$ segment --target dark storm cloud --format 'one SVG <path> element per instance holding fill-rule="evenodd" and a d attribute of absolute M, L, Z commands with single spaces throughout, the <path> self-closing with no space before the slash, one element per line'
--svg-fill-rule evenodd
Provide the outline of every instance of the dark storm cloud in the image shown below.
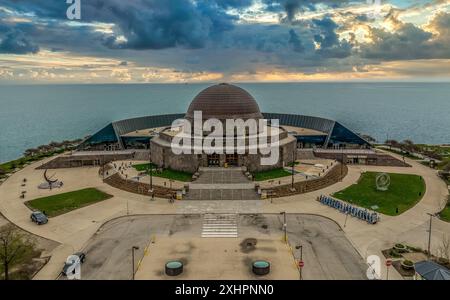
<path fill-rule="evenodd" d="M 0 37 L 0 53 L 13 54 L 23 54 L 36 53 L 39 51 L 39 47 L 27 38 L 24 35 L 22 31 L 16 30 L 9 30 L 6 34 Z"/>
<path fill-rule="evenodd" d="M 296 32 L 292 29 L 289 32 L 290 37 L 289 38 L 289 43 L 292 47 L 295 52 L 299 52 L 300 53 L 304 51 L 305 49 L 299 37 Z"/>
<path fill-rule="evenodd" d="M 233 28 L 233 22 L 238 18 L 227 13 L 224 8 L 240 8 L 250 5 L 252 1 L 248 0 L 231 0 L 203 1 L 195 2 L 184 0 L 137 0 L 130 2 L 119 0 L 91 0 L 82 2 L 82 22 L 101 22 L 114 24 L 115 34 L 104 37 L 103 42 L 107 47 L 117 49 L 135 49 L 139 50 L 150 49 L 161 49 L 179 46 L 190 48 L 199 48 L 204 47 L 207 41 L 218 36 L 222 33 Z M 1 4 L 8 8 L 24 13 L 32 13 L 41 18 L 49 18 L 65 20 L 67 5 L 65 1 L 57 0 L 36 1 L 28 0 L 13 2 Z"/>
<path fill-rule="evenodd" d="M 344 58 L 350 56 L 352 53 L 352 45 L 346 40 L 340 40 L 338 35 L 336 31 L 339 27 L 332 19 L 328 17 L 324 17 L 323 19 L 312 19 L 312 28 L 318 32 L 314 36 L 314 40 L 320 47 L 316 50 L 316 54 L 323 58 Z"/>
<path fill-rule="evenodd" d="M 284 11 L 286 13 L 288 21 L 292 21 L 297 13 L 307 11 L 316 11 L 318 5 L 323 5 L 327 6 L 331 8 L 336 8 L 348 3 L 348 0 L 263 0 L 263 2 L 267 7 L 268 11 L 280 12 Z M 361 2 L 365 0 L 357 0 L 353 2 Z"/>
<path fill-rule="evenodd" d="M 339 27 L 334 21 L 327 17 L 321 19 L 313 19 L 312 22 L 315 28 L 319 29 L 319 33 L 313 36 L 315 41 L 320 44 L 321 48 L 330 48 L 334 46 L 339 43 L 339 38 L 335 30 Z"/>
<path fill-rule="evenodd" d="M 226 72 L 256 70 L 260 66 L 314 73 L 318 70 L 338 70 L 345 71 L 361 66 L 368 62 L 375 64 L 388 60 L 420 59 L 425 58 L 450 58 L 450 14 L 439 14 L 431 23 L 432 30 L 441 33 L 437 35 L 412 24 L 403 24 L 398 18 L 398 10 L 393 10 L 386 16 L 395 26 L 393 33 L 373 26 L 366 15 L 353 12 L 334 11 L 331 15 L 315 19 L 294 19 L 297 14 L 307 11 L 317 11 L 319 7 L 341 7 L 350 3 L 367 2 L 363 0 L 345 1 L 263 0 L 266 10 L 282 13 L 288 17 L 276 24 L 236 22 L 240 18 L 228 9 L 239 10 L 250 6 L 255 0 L 202 0 L 198 1 L 182 0 L 82 0 L 82 21 L 67 23 L 66 14 L 67 5 L 64 0 L 32 0 L 10 1 L 0 0 L 0 6 L 15 12 L 7 17 L 8 12 L 0 10 L 0 52 L 21 54 L 36 53 L 39 48 L 117 58 L 121 66 L 146 65 L 150 64 L 160 67 L 186 68 L 186 70 Z M 348 32 L 356 24 L 367 25 L 374 43 L 357 42 L 354 32 Z M 11 17 L 23 16 L 33 23 L 7 21 Z M 113 33 L 101 29 L 97 23 L 111 24 Z M 347 32 L 349 40 L 342 39 L 341 32 Z M 164 49 L 164 51 L 133 51 Z M 335 20 L 346 20 L 337 24 Z"/>
<path fill-rule="evenodd" d="M 234 8 L 239 9 L 248 7 L 252 5 L 254 1 L 255 0 L 215 0 L 218 6 L 226 9 L 230 8 Z"/>

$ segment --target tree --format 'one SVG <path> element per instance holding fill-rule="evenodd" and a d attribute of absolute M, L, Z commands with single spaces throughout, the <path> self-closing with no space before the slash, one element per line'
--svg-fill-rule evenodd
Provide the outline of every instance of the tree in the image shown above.
<path fill-rule="evenodd" d="M 450 258 L 450 236 L 445 234 L 444 233 L 441 242 L 441 243 L 438 248 L 438 253 L 439 257 L 449 260 Z"/>
<path fill-rule="evenodd" d="M 450 162 L 449 162 L 444 166 L 443 170 L 448 173 L 450 173 Z"/>
<path fill-rule="evenodd" d="M 397 140 L 389 139 L 391 140 L 386 140 L 385 143 L 386 144 L 390 146 L 390 149 L 392 149 L 392 147 L 397 147 L 399 146 L 399 142 Z"/>
<path fill-rule="evenodd" d="M 0 166 L 0 175 L 5 175 L 6 173 L 6 171 L 2 168 Z"/>
<path fill-rule="evenodd" d="M 0 262 L 3 268 L 4 274 L 4 279 L 7 280 L 9 279 L 9 273 L 11 268 L 25 259 L 33 252 L 35 246 L 32 240 L 24 234 L 20 232 L 11 224 L 1 227 L 0 230 Z"/>
<path fill-rule="evenodd" d="M 24 156 L 33 156 L 39 152 L 39 150 L 35 148 L 31 148 L 26 150 L 25 149 Z"/>

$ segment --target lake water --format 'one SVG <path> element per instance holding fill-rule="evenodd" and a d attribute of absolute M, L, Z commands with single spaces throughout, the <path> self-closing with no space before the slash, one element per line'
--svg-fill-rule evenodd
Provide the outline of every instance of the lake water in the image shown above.
<path fill-rule="evenodd" d="M 195 95 L 210 84 L 175 84 L 129 85 L 46 85 L 24 86 L 0 86 L 0 161 L 7 161 L 19 157 L 25 149 L 55 141 L 80 138 L 93 133 L 113 121 L 139 116 L 185 112 L 190 102 Z M 382 142 L 388 137 L 396 140 L 410 139 L 417 143 L 450 143 L 450 83 L 275 83 L 273 84 L 237 84 L 247 90 L 254 96 L 263 112 L 291 113 L 324 117 L 338 121 L 357 132 L 370 135 Z"/>

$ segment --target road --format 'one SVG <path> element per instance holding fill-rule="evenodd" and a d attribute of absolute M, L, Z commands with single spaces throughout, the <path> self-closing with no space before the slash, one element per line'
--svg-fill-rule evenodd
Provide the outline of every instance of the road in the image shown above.
<path fill-rule="evenodd" d="M 179 258 L 187 263 L 189 272 L 181 279 L 253 279 L 245 264 L 257 254 L 272 262 L 274 271 L 281 266 L 271 279 L 298 279 L 298 271 L 295 267 L 294 258 L 287 245 L 282 242 L 282 216 L 278 214 L 257 214 L 253 215 L 240 215 L 238 219 L 239 238 L 200 238 L 203 219 L 201 215 L 154 215 L 122 217 L 107 223 L 90 239 L 85 249 L 87 259 L 82 268 L 82 279 L 131 279 L 131 246 L 138 246 L 136 253 L 136 268 L 142 257 L 142 271 L 137 272 L 136 279 L 167 279 L 161 270 L 167 260 Z M 303 259 L 305 263 L 303 274 L 304 279 L 364 279 L 367 266 L 336 223 L 328 218 L 304 214 L 287 214 L 288 238 L 293 248 L 299 244 L 303 245 Z M 257 240 L 254 251 L 242 248 L 242 242 L 250 237 Z M 150 254 L 144 257 L 144 250 L 148 245 Z M 179 252 L 175 251 L 179 244 L 183 250 Z M 295 249 L 294 255 L 298 257 Z"/>

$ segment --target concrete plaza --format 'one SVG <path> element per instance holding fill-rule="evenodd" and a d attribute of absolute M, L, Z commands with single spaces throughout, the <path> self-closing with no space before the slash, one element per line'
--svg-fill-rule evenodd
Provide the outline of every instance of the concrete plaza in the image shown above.
<path fill-rule="evenodd" d="M 429 217 L 426 213 L 437 213 L 444 207 L 448 192 L 447 186 L 437 175 L 435 171 L 412 160 L 406 159 L 412 168 L 367 166 L 351 165 L 347 176 L 340 182 L 319 191 L 272 200 L 258 200 L 258 213 L 277 213 L 284 211 L 291 213 L 303 213 L 319 215 L 332 219 L 340 225 L 346 237 L 364 260 L 368 255 L 379 255 L 383 261 L 382 250 L 391 247 L 393 243 L 400 242 L 423 248 L 427 247 Z M 165 199 L 150 200 L 148 196 L 133 194 L 117 189 L 103 183 L 96 167 L 50 170 L 65 185 L 60 189 L 40 190 L 36 187 L 43 182 L 43 171 L 34 169 L 46 160 L 32 164 L 17 172 L 0 185 L 0 211 L 5 218 L 28 232 L 57 242 L 60 245 L 51 251 L 52 258 L 35 278 L 40 279 L 56 279 L 65 260 L 71 253 L 85 248 L 102 224 L 117 217 L 136 214 L 145 214 L 152 215 L 185 213 L 190 210 L 196 213 L 206 212 L 210 207 L 206 201 L 178 201 L 172 204 Z M 362 171 L 390 172 L 421 175 L 424 179 L 427 187 L 424 197 L 418 204 L 399 216 L 393 217 L 382 215 L 380 222 L 373 226 L 353 218 L 349 218 L 344 229 L 345 215 L 331 208 L 322 205 L 315 200 L 321 194 L 328 195 L 356 183 Z M 37 226 L 29 220 L 30 210 L 24 205 L 25 201 L 40 197 L 81 189 L 87 187 L 94 187 L 115 196 L 108 200 L 79 209 L 50 219 L 49 223 L 43 226 Z M 433 223 L 431 250 L 436 252 L 444 234 L 450 235 L 450 224 L 434 218 Z M 228 202 L 234 212 L 248 213 L 248 206 L 233 202 Z M 400 279 L 399 274 L 391 270 L 389 278 Z M 19 197 L 23 190 L 27 192 L 24 200 Z M 384 263 L 382 264 L 382 279 L 385 275 Z M 27 179 L 26 186 L 22 186 L 23 178 Z"/>

